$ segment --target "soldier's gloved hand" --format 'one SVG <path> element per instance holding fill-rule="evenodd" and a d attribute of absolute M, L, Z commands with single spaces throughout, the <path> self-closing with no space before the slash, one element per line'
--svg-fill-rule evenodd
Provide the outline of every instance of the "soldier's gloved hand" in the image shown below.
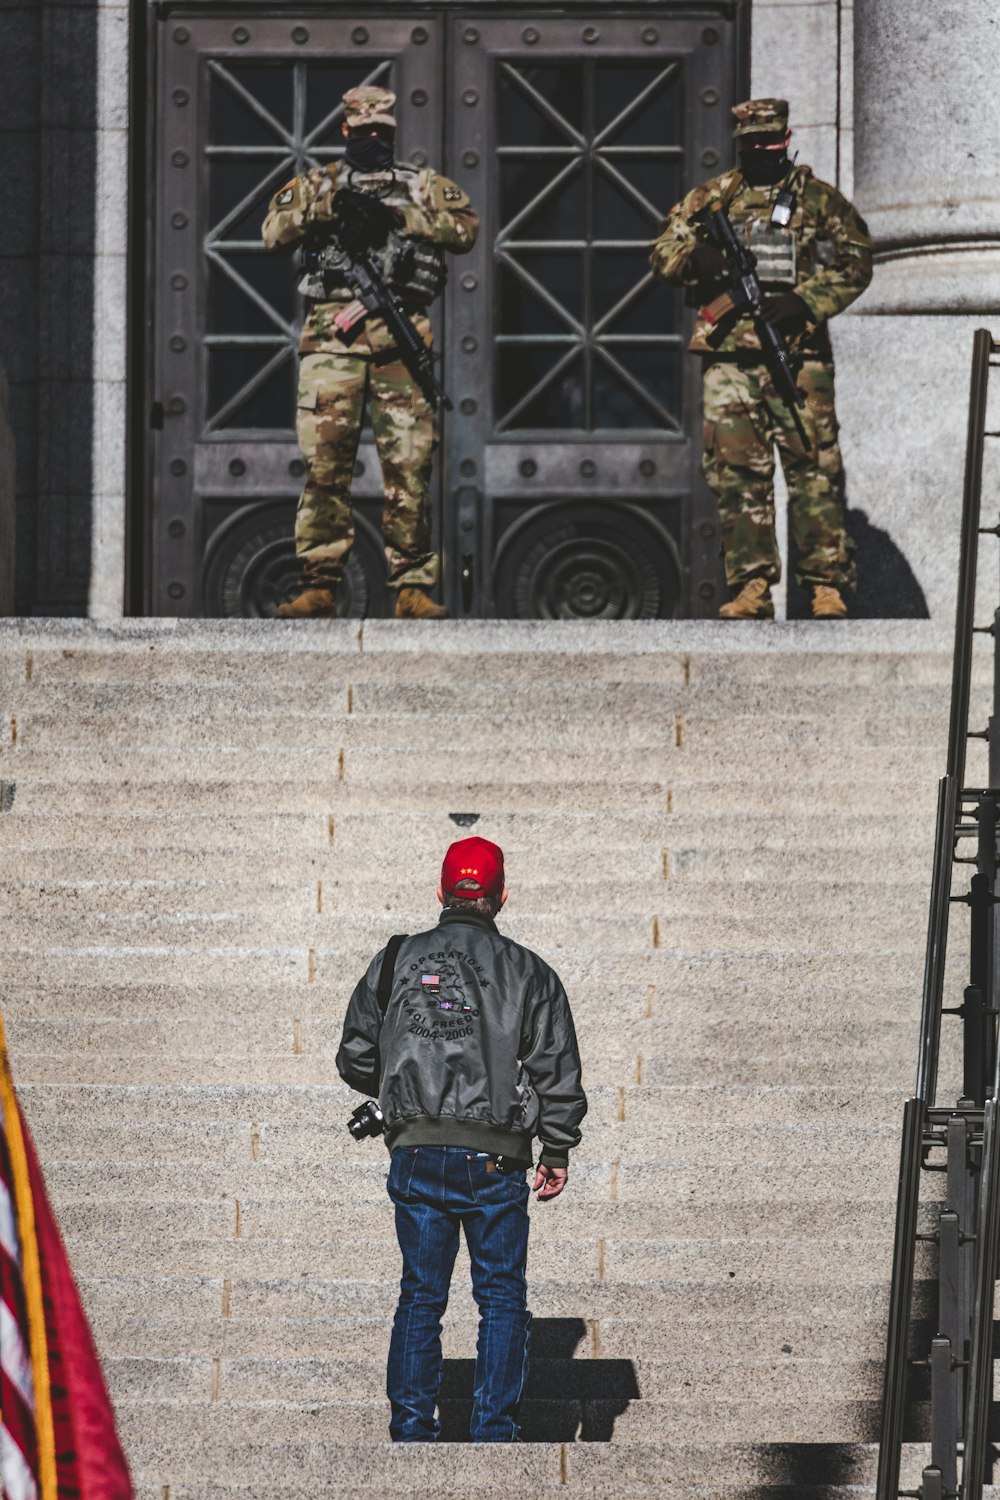
<path fill-rule="evenodd" d="M 404 220 L 401 211 L 389 206 L 373 196 L 348 188 L 340 188 L 335 197 L 337 236 L 347 255 L 354 256 L 364 250 L 378 248 L 384 244 L 391 230 L 402 227 Z"/>
<path fill-rule="evenodd" d="M 723 252 L 713 244 L 698 242 L 690 252 L 684 266 L 698 281 L 717 281 L 726 275 L 726 261 Z"/>
<path fill-rule="evenodd" d="M 762 309 L 762 315 L 765 322 L 778 329 L 784 334 L 790 336 L 801 332 L 811 319 L 811 313 L 805 302 L 793 291 L 765 298 Z"/>

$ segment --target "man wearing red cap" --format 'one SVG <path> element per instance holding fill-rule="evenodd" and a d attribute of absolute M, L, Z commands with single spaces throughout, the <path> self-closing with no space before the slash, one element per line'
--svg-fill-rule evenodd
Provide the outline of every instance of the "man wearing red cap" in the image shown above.
<path fill-rule="evenodd" d="M 451 844 L 444 859 L 438 896 L 444 908 L 437 927 L 389 946 L 390 976 L 382 973 L 386 949 L 377 954 L 350 999 L 336 1066 L 351 1088 L 378 1098 L 391 1160 L 387 1185 L 394 1207 L 404 1275 L 388 1355 L 387 1390 L 391 1406 L 390 1435 L 394 1441 L 437 1441 L 441 1430 L 435 1411 L 442 1370 L 441 1326 L 459 1241 L 459 1225 L 464 1227 L 480 1321 L 470 1437 L 475 1442 L 516 1441 L 527 1369 L 530 1325 L 525 1279 L 529 1192 L 525 1174 L 532 1164 L 531 1140 L 537 1135 L 542 1147 L 533 1187 L 541 1200 L 557 1197 L 567 1183 L 569 1150 L 581 1141 L 580 1123 L 587 1108 L 573 1023 L 564 987 L 544 959 L 499 933 L 494 920 L 507 898 L 502 850 L 477 836 Z"/>

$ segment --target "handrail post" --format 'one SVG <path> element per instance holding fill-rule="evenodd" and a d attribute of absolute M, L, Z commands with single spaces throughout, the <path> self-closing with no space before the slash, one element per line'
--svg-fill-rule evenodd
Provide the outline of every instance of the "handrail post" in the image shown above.
<path fill-rule="evenodd" d="M 965 1451 L 962 1480 L 962 1500 L 981 1500 L 988 1449 L 987 1422 L 993 1371 L 993 1337 L 994 1285 L 1000 1245 L 1000 1123 L 997 1100 L 993 1098 L 986 1102 L 975 1255 L 974 1296 L 965 1424 Z"/>
<path fill-rule="evenodd" d="M 882 1436 L 879 1452 L 877 1500 L 897 1500 L 907 1385 L 910 1318 L 914 1272 L 913 1250 L 917 1225 L 922 1138 L 926 1107 L 922 1098 L 910 1098 L 904 1108 L 898 1194 L 898 1208 L 895 1233 L 882 1415 Z"/>
<path fill-rule="evenodd" d="M 936 1095 L 937 1060 L 939 1047 L 942 995 L 948 932 L 949 901 L 958 789 L 954 777 L 947 775 L 939 781 L 930 907 L 926 949 L 917 1078 L 915 1092 L 928 1105 L 933 1105 Z"/>
<path fill-rule="evenodd" d="M 994 340 L 987 329 L 979 329 L 974 333 L 963 499 L 962 523 L 955 633 L 955 648 L 947 766 L 961 790 L 964 786 L 971 670 L 971 649 L 974 620 L 980 508 L 984 446 L 986 403 L 990 356 Z"/>

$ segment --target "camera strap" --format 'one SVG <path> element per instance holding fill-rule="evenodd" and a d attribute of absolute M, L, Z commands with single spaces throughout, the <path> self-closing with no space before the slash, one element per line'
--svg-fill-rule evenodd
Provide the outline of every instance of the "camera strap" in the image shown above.
<path fill-rule="evenodd" d="M 409 934 L 401 934 L 390 937 L 385 949 L 380 971 L 376 994 L 380 1023 L 384 1021 L 391 995 L 397 958 L 401 946 Z"/>

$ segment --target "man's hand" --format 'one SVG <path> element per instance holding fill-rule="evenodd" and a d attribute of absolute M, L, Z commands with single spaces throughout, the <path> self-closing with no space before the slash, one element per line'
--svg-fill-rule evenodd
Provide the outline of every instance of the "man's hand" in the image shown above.
<path fill-rule="evenodd" d="M 539 1200 L 551 1199 L 559 1195 L 566 1185 L 569 1170 L 565 1168 L 556 1168 L 539 1164 L 537 1168 L 536 1177 L 532 1190 L 538 1194 Z"/>
<path fill-rule="evenodd" d="M 781 294 L 767 297 L 763 303 L 762 314 L 764 321 L 790 336 L 802 331 L 811 318 L 810 310 L 804 301 L 793 291 Z"/>
<path fill-rule="evenodd" d="M 722 251 L 714 244 L 698 242 L 687 256 L 684 269 L 700 281 L 716 281 L 725 277 L 727 270 L 726 260 Z"/>

